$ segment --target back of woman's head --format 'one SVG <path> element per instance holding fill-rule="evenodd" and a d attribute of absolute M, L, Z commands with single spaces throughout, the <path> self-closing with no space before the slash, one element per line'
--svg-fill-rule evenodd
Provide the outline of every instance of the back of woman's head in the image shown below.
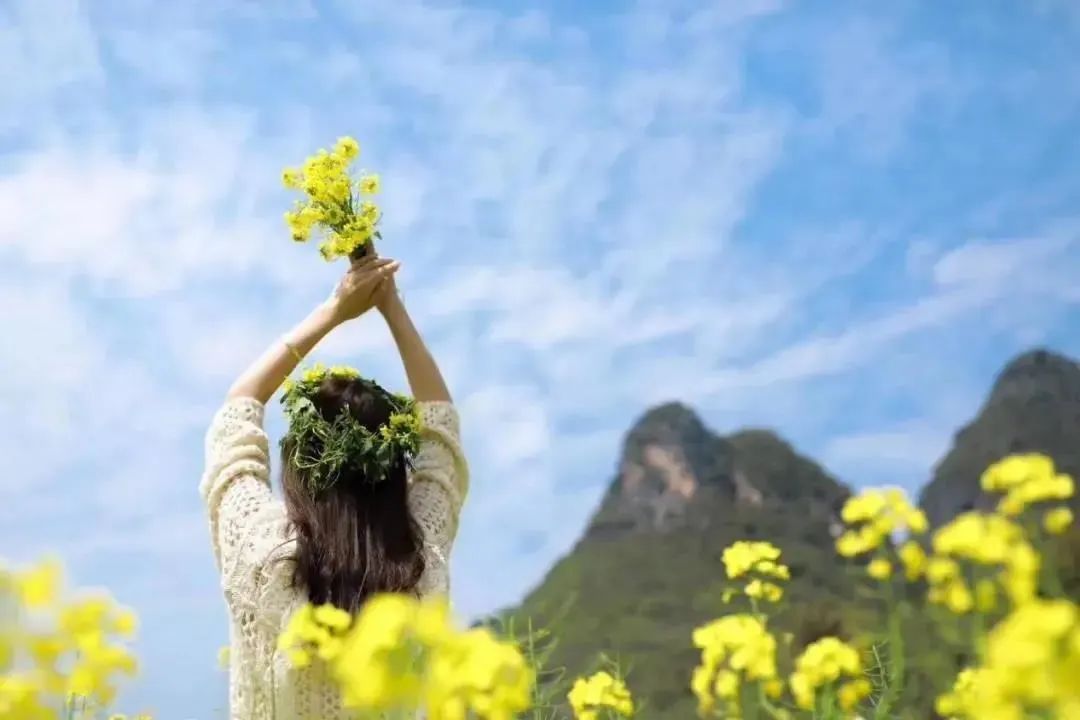
<path fill-rule="evenodd" d="M 328 603 L 353 611 L 370 595 L 381 592 L 408 592 L 414 590 L 424 569 L 421 534 L 407 507 L 408 455 L 398 450 L 383 457 L 375 467 L 372 463 L 353 463 L 346 457 L 330 482 L 318 481 L 318 468 L 297 461 L 298 443 L 304 443 L 301 454 L 310 457 L 343 450 L 328 448 L 318 433 L 306 433 L 299 438 L 290 430 L 282 444 L 282 482 L 289 519 L 296 535 L 294 586 L 305 591 L 310 601 L 316 604 Z M 388 428 L 395 411 L 394 397 L 376 383 L 357 377 L 345 377 L 328 373 L 309 397 L 314 409 L 326 423 L 333 423 L 347 413 L 346 421 L 353 421 L 377 438 L 381 428 Z"/>

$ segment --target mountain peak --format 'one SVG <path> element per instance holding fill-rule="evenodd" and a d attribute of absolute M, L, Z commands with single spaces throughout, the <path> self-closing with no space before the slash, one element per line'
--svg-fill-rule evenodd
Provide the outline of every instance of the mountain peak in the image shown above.
<path fill-rule="evenodd" d="M 633 439 L 653 438 L 659 440 L 673 440 L 679 438 L 693 438 L 708 434 L 708 430 L 696 412 L 684 403 L 672 401 L 647 409 L 633 425 L 627 437 L 627 444 Z"/>
<path fill-rule="evenodd" d="M 1019 398 L 1026 400 L 1036 395 L 1063 396 L 1069 398 L 1080 398 L 1080 364 L 1065 356 L 1045 348 L 1036 348 L 1018 356 L 1008 363 L 999 375 L 994 385 L 988 402 L 992 403 Z"/>
<path fill-rule="evenodd" d="M 921 502 L 932 524 L 940 524 L 967 510 L 990 508 L 997 501 L 980 490 L 980 476 L 987 466 L 1013 453 L 1038 452 L 1051 456 L 1062 471 L 1074 475 L 1080 470 L 1080 445 L 1076 442 L 1080 434 L 1080 365 L 1067 357 L 1043 348 L 1038 348 L 1016 356 L 1000 373 L 988 399 L 974 419 L 956 434 L 953 446 L 936 468 L 933 478 L 921 492 Z"/>
<path fill-rule="evenodd" d="M 616 476 L 594 519 L 590 534 L 608 536 L 630 531 L 666 529 L 682 523 L 691 504 L 699 500 L 705 486 L 716 483 L 729 476 L 731 454 L 726 442 L 711 432 L 693 410 L 683 403 L 669 402 L 649 409 L 635 422 L 625 438 Z"/>
<path fill-rule="evenodd" d="M 748 429 L 724 438 L 710 430 L 690 407 L 673 401 L 647 410 L 626 435 L 615 477 L 587 533 L 588 537 L 617 537 L 629 532 L 654 532 L 689 526 L 705 528 L 739 512 L 738 508 L 766 509 L 787 502 L 802 507 L 804 512 L 824 518 L 831 517 L 848 492 L 813 462 L 797 453 L 792 446 L 770 430 Z"/>

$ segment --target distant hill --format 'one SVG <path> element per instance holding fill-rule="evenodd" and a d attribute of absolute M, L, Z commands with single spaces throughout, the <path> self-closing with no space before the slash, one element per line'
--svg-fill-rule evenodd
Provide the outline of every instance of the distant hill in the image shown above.
<path fill-rule="evenodd" d="M 987 400 L 972 421 L 957 433 L 952 447 L 935 469 L 933 477 L 921 493 L 920 502 L 932 524 L 939 525 L 969 509 L 990 509 L 996 501 L 981 490 L 980 479 L 983 470 L 998 459 L 1013 453 L 1040 452 L 1053 458 L 1058 469 L 1080 482 L 1080 363 L 1045 349 L 1036 349 L 1013 359 L 999 375 Z M 1058 566 L 1067 590 L 1073 597 L 1080 597 L 1080 532 L 1074 531 L 1065 537 L 1056 551 Z M 1073 495 L 1073 513 L 1080 518 L 1080 495 Z"/>
<path fill-rule="evenodd" d="M 650 703 L 649 717 L 693 717 L 694 703 L 688 691 L 689 671 L 697 662 L 690 638 L 694 627 L 720 613 L 723 580 L 721 553 L 726 546 L 737 539 L 761 538 L 780 543 L 792 571 L 794 601 L 806 608 L 811 621 L 797 631 L 816 636 L 836 631 L 845 620 L 837 608 L 853 593 L 848 580 L 829 560 L 839 523 L 838 513 L 850 491 L 770 431 L 752 430 L 725 437 L 712 433 L 688 407 L 670 403 L 647 412 L 626 436 L 617 474 L 581 540 L 512 614 L 533 617 L 541 626 L 553 625 L 561 641 L 554 660 L 580 673 L 588 668 L 600 648 L 622 657 L 632 665 L 635 690 Z"/>
<path fill-rule="evenodd" d="M 552 661 L 575 675 L 593 670 L 599 650 L 621 659 L 630 669 L 635 693 L 648 704 L 648 718 L 693 718 L 695 704 L 687 684 L 698 657 L 690 642 L 693 627 L 722 613 L 723 549 L 737 539 L 768 539 L 781 547 L 792 572 L 789 610 L 778 619 L 778 626 L 792 632 L 798 647 L 825 634 L 849 635 L 872 622 L 872 615 L 858 599 L 858 582 L 835 561 L 833 542 L 840 529 L 839 513 L 851 490 L 769 430 L 746 430 L 724 437 L 713 432 L 685 405 L 671 402 L 646 412 L 627 433 L 614 478 L 581 539 L 509 616 L 528 617 L 560 638 Z M 961 431 L 920 498 L 932 522 L 939 525 L 967 508 L 987 506 L 977 483 L 983 469 L 998 458 L 1021 449 L 1050 453 L 1065 470 L 1080 478 L 1080 366 L 1068 359 L 1040 349 L 1020 356 L 1005 368 L 975 420 Z"/>
<path fill-rule="evenodd" d="M 1062 471 L 1080 479 L 1080 364 L 1060 355 L 1041 349 L 1023 354 L 1009 363 L 999 376 L 988 398 L 973 420 L 956 434 L 952 447 L 935 469 L 933 477 L 921 493 L 920 502 L 932 524 L 942 524 L 961 512 L 972 509 L 989 509 L 995 501 L 981 491 L 979 482 L 983 470 L 998 459 L 1016 452 L 1041 452 L 1051 456 Z"/>

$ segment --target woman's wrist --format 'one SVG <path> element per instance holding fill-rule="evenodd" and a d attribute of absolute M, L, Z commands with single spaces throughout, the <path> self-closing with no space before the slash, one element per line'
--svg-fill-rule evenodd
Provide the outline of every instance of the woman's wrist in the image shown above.
<path fill-rule="evenodd" d="M 311 311 L 307 317 L 282 336 L 283 341 L 300 350 L 300 353 L 305 355 L 328 334 L 343 321 L 330 302 L 324 302 Z"/>
<path fill-rule="evenodd" d="M 406 314 L 406 310 L 400 296 L 396 292 L 389 295 L 384 301 L 379 304 L 378 309 L 385 319 L 389 321 L 394 318 Z"/>
<path fill-rule="evenodd" d="M 342 314 L 337 304 L 333 299 L 329 299 L 322 302 L 315 308 L 309 317 L 308 320 L 318 327 L 328 332 L 347 320 Z"/>

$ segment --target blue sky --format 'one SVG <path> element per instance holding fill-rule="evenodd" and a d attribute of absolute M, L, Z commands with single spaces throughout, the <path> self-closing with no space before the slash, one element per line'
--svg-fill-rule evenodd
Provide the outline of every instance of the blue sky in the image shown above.
<path fill-rule="evenodd" d="M 130 709 L 150 707 L 164 720 L 221 717 L 226 683 L 213 667 L 227 628 L 197 491 L 203 430 L 229 383 L 246 362 L 326 295 L 340 270 L 289 241 L 280 216 L 291 200 L 279 186 L 279 169 L 346 133 L 361 140 L 364 164 L 384 174 L 384 250 L 405 263 L 400 285 L 446 371 L 461 409 L 474 482 L 453 561 L 455 602 L 467 616 L 515 602 L 570 547 L 615 471 L 622 433 L 652 403 L 681 398 L 719 430 L 769 425 L 851 484 L 923 483 L 960 425 L 972 418 L 998 370 L 1012 355 L 1038 344 L 1080 357 L 1080 12 L 1071 0 L 965 3 L 799 3 L 776 0 L 507 3 L 251 1 L 166 3 L 0 0 L 0 444 L 0 552 L 18 563 L 54 550 L 66 559 L 78 586 L 105 586 L 141 612 L 144 676 L 124 698 Z M 350 362 L 399 389 L 405 384 L 384 328 L 370 317 L 330 338 L 317 359 Z M 275 407 L 268 424 L 276 437 L 282 420 Z"/>

